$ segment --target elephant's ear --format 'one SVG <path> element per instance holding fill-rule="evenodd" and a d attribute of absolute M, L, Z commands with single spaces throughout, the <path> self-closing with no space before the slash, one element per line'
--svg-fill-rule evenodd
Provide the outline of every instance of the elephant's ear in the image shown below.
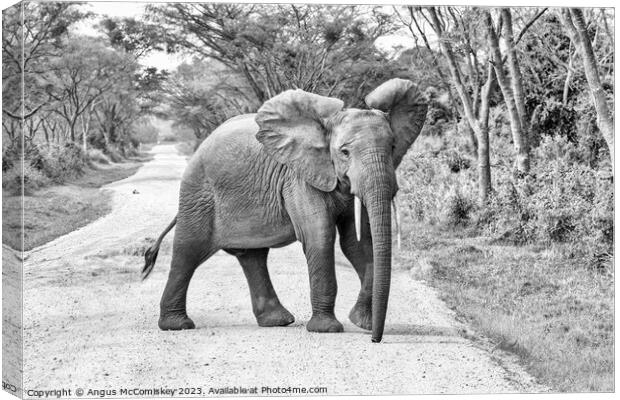
<path fill-rule="evenodd" d="M 324 122 L 343 108 L 344 104 L 341 100 L 308 93 L 298 89 L 285 91 L 266 102 L 257 112 L 256 121 L 259 127 L 256 137 L 263 145 L 268 153 L 278 161 L 288 166 L 311 185 L 323 191 L 329 192 L 335 189 L 337 181 L 334 167 L 331 159 L 329 147 L 329 136 L 324 126 Z"/>
<path fill-rule="evenodd" d="M 425 99 L 422 93 L 414 83 L 408 80 L 395 78 L 384 83 L 371 92 L 365 99 L 366 104 L 371 108 L 378 109 L 388 113 L 391 127 L 392 130 L 396 136 L 395 148 L 393 156 L 395 167 L 399 165 L 407 151 L 418 136 L 424 124 L 428 107 Z"/>

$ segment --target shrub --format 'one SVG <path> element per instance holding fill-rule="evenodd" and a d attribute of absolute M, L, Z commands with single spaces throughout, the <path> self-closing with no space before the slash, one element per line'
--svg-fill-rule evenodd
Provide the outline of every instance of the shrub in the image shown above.
<path fill-rule="evenodd" d="M 406 156 L 397 171 L 400 189 L 399 194 L 403 217 L 432 224 L 446 224 L 450 225 L 461 224 L 469 217 L 474 210 L 468 208 L 468 204 L 475 204 L 471 196 L 476 193 L 475 184 L 476 186 L 475 171 L 466 168 L 458 173 L 453 173 L 443 157 L 435 157 L 428 154 L 410 154 Z M 427 141 L 435 142 L 435 138 L 425 137 L 421 147 L 426 148 Z"/>
<path fill-rule="evenodd" d="M 445 198 L 442 212 L 443 216 L 443 221 L 445 225 L 453 227 L 458 226 L 465 226 L 471 217 L 472 212 L 475 208 L 475 204 L 474 200 L 467 196 L 456 186 L 453 190 L 451 190 Z"/>
<path fill-rule="evenodd" d="M 553 139 L 545 138 L 533 158 L 538 161 L 532 165 L 530 176 L 514 181 L 506 171 L 496 171 L 496 175 L 500 174 L 502 184 L 496 184 L 494 193 L 490 196 L 488 204 L 480 210 L 477 216 L 477 226 L 499 239 L 519 244 L 532 243 L 542 243 L 548 245 L 555 243 L 567 243 L 573 255 L 583 256 L 590 259 L 598 259 L 606 254 L 610 254 L 613 243 L 613 184 L 610 171 L 592 169 L 576 156 L 576 144 L 567 142 L 566 138 L 558 137 Z"/>
<path fill-rule="evenodd" d="M 145 121 L 147 122 L 135 124 L 134 131 L 131 136 L 133 140 L 137 143 L 153 143 L 157 142 L 158 134 L 158 129 L 149 121 Z"/>
<path fill-rule="evenodd" d="M 556 100 L 550 99 L 546 99 L 541 105 L 540 111 L 538 115 L 537 125 L 539 130 L 546 135 L 563 137 L 572 143 L 577 141 L 576 121 L 578 113 L 572 106 L 566 106 Z"/>
<path fill-rule="evenodd" d="M 110 160 L 101 150 L 97 149 L 90 149 L 87 154 L 90 161 L 93 161 L 102 164 L 110 164 Z"/>
<path fill-rule="evenodd" d="M 451 172 L 456 173 L 460 172 L 462 170 L 470 168 L 471 164 L 471 160 L 469 158 L 462 156 L 458 151 L 452 150 L 445 154 L 444 158 Z"/>
<path fill-rule="evenodd" d="M 26 157 L 30 164 L 42 172 L 54 182 L 61 183 L 68 179 L 80 176 L 84 171 L 86 167 L 86 158 L 81 147 L 73 143 L 67 143 L 61 146 L 51 145 L 46 148 L 38 148 L 38 154 L 31 158 Z"/>
<path fill-rule="evenodd" d="M 121 162 L 123 161 L 123 157 L 119 151 L 115 147 L 111 146 L 107 146 L 104 151 L 104 153 L 108 156 L 111 161 L 116 163 Z"/>
<path fill-rule="evenodd" d="M 42 172 L 28 164 L 25 164 L 23 169 L 24 187 L 24 193 L 28 195 L 33 193 L 35 190 L 50 184 L 49 180 Z M 3 173 L 2 183 L 2 187 L 14 195 L 21 195 L 22 173 L 22 169 L 20 164 L 17 164 L 12 167 Z"/>

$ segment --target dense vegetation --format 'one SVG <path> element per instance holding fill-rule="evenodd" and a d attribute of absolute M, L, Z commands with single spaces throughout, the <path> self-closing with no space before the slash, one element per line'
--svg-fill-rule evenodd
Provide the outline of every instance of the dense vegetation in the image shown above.
<path fill-rule="evenodd" d="M 156 70 L 142 68 L 138 62 L 139 57 L 154 47 L 144 48 L 117 39 L 115 22 L 106 18 L 99 23 L 100 36 L 92 37 L 79 34 L 73 29 L 78 22 L 90 20 L 92 16 L 83 5 L 71 3 L 35 3 L 25 2 L 6 9 L 3 14 L 2 70 L 3 88 L 3 140 L 2 155 L 3 187 L 14 193 L 19 191 L 22 170 L 19 159 L 23 153 L 25 160 L 23 174 L 27 192 L 50 183 L 59 183 L 83 174 L 91 159 L 104 162 L 119 161 L 128 156 L 135 155 L 139 143 L 155 140 L 157 133 L 145 117 L 153 106 L 151 95 L 164 75 Z"/>
<path fill-rule="evenodd" d="M 560 390 L 608 390 L 614 387 L 610 375 L 612 337 L 613 239 L 613 198 L 614 26 L 613 9 L 586 9 L 347 6 L 163 3 L 146 6 L 143 18 L 105 18 L 97 24 L 101 37 L 83 37 L 70 30 L 71 25 L 90 16 L 71 3 L 25 3 L 23 32 L 17 6 L 3 12 L 3 175 L 5 183 L 20 179 L 16 161 L 23 150 L 26 158 L 25 183 L 60 179 L 83 168 L 86 152 L 97 150 L 112 158 L 133 153 L 138 142 L 152 139 L 158 134 L 146 117 L 154 115 L 169 121 L 178 133 L 192 132 L 197 145 L 225 120 L 240 113 L 254 112 L 267 99 L 284 90 L 296 88 L 343 99 L 348 107 L 364 107 L 363 99 L 375 86 L 393 77 L 409 78 L 421 86 L 431 105 L 423 132 L 399 170 L 400 202 L 406 227 L 405 248 L 416 259 L 457 239 L 461 244 L 472 240 L 473 246 L 457 247 L 436 257 L 430 282 L 448 292 L 448 302 L 490 336 L 512 342 L 508 331 L 517 325 L 525 335 L 517 349 L 540 379 Z M 185 54 L 188 60 L 171 72 L 141 67 L 138 60 L 153 50 Z M 398 32 L 415 40 L 414 48 L 379 49 L 377 40 Z M 599 324 L 578 324 L 581 334 L 560 327 L 595 314 Z M 420 231 L 440 238 L 420 248 Z M 590 293 L 589 307 L 569 293 Z M 18 54 L 22 33 L 25 45 L 23 64 Z M 22 104 L 19 80 L 23 75 L 25 92 Z M 511 325 L 496 326 L 503 318 L 511 318 Z M 510 292 L 511 282 L 522 285 Z"/>

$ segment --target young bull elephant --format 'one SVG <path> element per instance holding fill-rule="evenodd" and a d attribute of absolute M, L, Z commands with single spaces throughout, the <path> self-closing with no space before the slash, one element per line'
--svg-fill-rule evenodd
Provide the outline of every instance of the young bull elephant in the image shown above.
<path fill-rule="evenodd" d="M 164 330 L 192 329 L 196 326 L 186 313 L 186 295 L 190 280 L 196 268 L 221 248 L 237 257 L 247 278 L 251 294 L 253 311 L 260 326 L 284 326 L 294 322 L 294 317 L 280 303 L 269 277 L 267 259 L 269 249 L 284 246 L 298 240 L 302 243 L 310 274 L 312 315 L 306 330 L 318 332 L 342 332 L 343 327 L 333 314 L 337 288 L 335 272 L 334 245 L 337 227 L 342 250 L 359 275 L 362 290 L 348 317 L 356 326 L 372 331 L 372 342 L 380 342 L 383 334 L 391 277 L 391 201 L 398 190 L 394 171 L 422 129 L 428 107 L 412 81 L 393 79 L 375 89 L 365 100 L 370 109 L 344 109 L 342 100 L 295 90 L 286 91 L 267 101 L 256 113 L 234 117 L 217 128 L 202 144 L 190 160 L 181 182 L 179 209 L 176 217 L 145 255 L 144 279 L 152 271 L 162 238 L 176 224 L 170 273 L 160 304 L 159 327 Z"/>

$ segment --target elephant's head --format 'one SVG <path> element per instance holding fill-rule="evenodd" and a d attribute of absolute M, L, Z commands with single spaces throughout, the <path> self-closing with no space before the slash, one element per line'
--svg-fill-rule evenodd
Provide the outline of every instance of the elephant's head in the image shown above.
<path fill-rule="evenodd" d="M 256 119 L 260 129 L 256 136 L 270 154 L 277 160 L 287 165 L 312 186 L 326 192 L 337 190 L 355 195 L 355 208 L 356 230 L 360 231 L 361 202 L 366 206 L 373 246 L 374 268 L 372 299 L 372 342 L 379 342 L 383 334 L 391 277 L 391 202 L 397 190 L 395 170 L 421 130 L 426 116 L 427 106 L 416 86 L 409 80 L 393 79 L 381 85 L 368 95 L 365 100 L 370 109 L 344 109 L 342 100 L 317 95 L 298 90 L 290 90 L 282 93 L 269 100 L 259 109 Z"/>

